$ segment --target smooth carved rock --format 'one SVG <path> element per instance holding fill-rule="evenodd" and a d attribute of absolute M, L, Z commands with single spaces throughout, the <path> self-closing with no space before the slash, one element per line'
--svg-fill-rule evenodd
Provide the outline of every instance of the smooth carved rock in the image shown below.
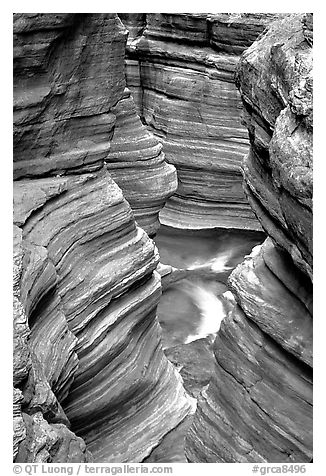
<path fill-rule="evenodd" d="M 63 462 L 70 461 L 70 454 L 77 461 L 90 461 L 90 456 L 85 450 L 85 443 L 68 429 L 70 424 L 50 386 L 42 360 L 42 353 L 34 354 L 32 341 L 34 336 L 33 331 L 29 329 L 28 316 L 22 292 L 22 277 L 30 264 L 25 262 L 25 251 L 22 230 L 14 224 L 14 304 L 13 311 L 14 323 L 13 327 L 14 333 L 14 360 L 13 373 L 14 391 L 13 406 L 14 428 L 13 457 L 15 462 Z M 47 343 L 47 349 L 50 350 L 48 336 L 40 333 L 39 338 Z M 75 440 L 73 452 L 71 444 L 71 440 Z"/>
<path fill-rule="evenodd" d="M 142 126 L 125 86 L 124 65 L 126 31 L 116 14 L 17 14 L 14 18 L 14 174 L 14 226 L 15 234 L 14 303 L 15 335 L 14 382 L 16 386 L 14 455 L 18 462 L 84 462 L 91 459 L 84 443 L 92 450 L 97 461 L 142 461 L 163 438 L 189 414 L 191 403 L 185 392 L 179 375 L 162 351 L 160 328 L 156 319 L 156 308 L 161 292 L 160 276 L 156 271 L 158 255 L 155 245 L 136 223 L 134 214 L 123 194 L 130 200 L 136 216 L 150 234 L 154 234 L 158 226 L 158 213 L 167 197 L 177 188 L 174 167 L 165 163 L 161 144 Z M 107 167 L 121 185 L 123 192 L 112 179 Z"/>
<path fill-rule="evenodd" d="M 138 223 L 150 236 L 155 234 L 159 226 L 158 214 L 167 199 L 177 190 L 177 177 L 175 169 L 172 165 L 166 163 L 161 143 L 146 128 L 141 122 L 129 90 L 126 89 L 122 98 L 112 110 L 116 117 L 116 121 L 113 138 L 111 142 L 110 152 L 105 160 L 108 169 L 112 177 L 122 190 L 125 197 L 128 201 L 132 208 Z"/>
<path fill-rule="evenodd" d="M 214 345 L 216 365 L 211 382 L 199 400 L 194 420 L 186 438 L 186 455 L 191 462 L 309 462 L 312 458 L 312 285 L 311 281 L 312 183 L 312 119 L 311 42 L 306 40 L 309 22 L 306 15 L 295 14 L 274 23 L 242 56 L 238 67 L 237 78 L 245 108 L 251 148 L 244 164 L 245 187 L 250 203 L 262 225 L 271 237 L 253 251 L 230 275 L 229 284 L 239 305 L 224 320 Z"/>
<path fill-rule="evenodd" d="M 238 305 L 222 323 L 221 328 L 214 345 L 216 362 L 215 373 L 208 388 L 202 393 L 192 425 L 186 438 L 186 456 L 192 462 L 288 462 L 306 462 L 312 459 L 312 374 L 309 368 L 287 353 L 245 315 Z"/>
<path fill-rule="evenodd" d="M 165 357 L 160 346 L 160 330 L 155 316 L 155 312 L 161 290 L 160 280 L 157 273 L 153 274 L 158 262 L 157 250 L 142 229 L 136 227 L 133 215 L 120 190 L 105 170 L 96 174 L 85 174 L 73 177 L 61 177 L 19 182 L 21 192 L 24 183 L 32 195 L 39 196 L 38 189 L 43 190 L 49 199 L 36 211 L 31 199 L 25 201 L 34 212 L 25 212 L 29 217 L 24 225 L 23 234 L 25 241 L 38 249 L 46 249 L 48 258 L 55 270 L 56 280 L 46 280 L 56 288 L 44 296 L 31 313 L 32 331 L 31 346 L 41 357 L 48 381 L 55 390 L 75 431 L 84 438 L 97 461 L 141 461 L 165 434 L 177 425 L 189 412 L 189 403 L 184 393 L 181 380 Z M 54 189 L 54 182 L 63 192 L 52 199 L 46 188 Z M 70 386 L 64 394 L 57 382 L 62 382 Z M 34 269 L 26 283 L 34 282 L 30 277 L 38 272 Z M 74 338 L 66 343 L 62 339 L 70 335 Z M 49 335 L 53 345 L 47 346 Z M 77 361 L 72 358 L 75 351 L 78 356 Z M 119 413 L 115 413 L 119 401 Z"/>
<path fill-rule="evenodd" d="M 312 343 L 313 329 L 312 316 L 301 297 L 301 288 L 305 294 L 310 293 L 310 299 L 312 294 L 311 284 L 303 274 L 292 265 L 288 257 L 289 268 L 285 269 L 278 265 L 282 258 L 286 264 L 284 254 L 279 256 L 276 265 L 272 265 L 274 257 L 278 252 L 269 238 L 261 247 L 261 251 L 255 250 L 230 276 L 229 283 L 241 307 L 249 318 L 256 322 L 260 328 L 278 342 L 283 348 L 308 365 L 312 367 Z M 267 256 L 269 266 L 264 262 Z M 270 265 L 274 270 L 274 274 L 269 267 Z"/>
<path fill-rule="evenodd" d="M 114 128 L 115 116 L 109 110 L 120 98 L 125 85 L 123 60 L 126 37 L 126 31 L 115 14 L 16 14 L 14 21 L 14 177 L 19 178 L 70 172 L 75 173 L 100 169 L 109 150 Z"/>
<path fill-rule="evenodd" d="M 123 14 L 121 18 L 130 32 L 127 49 L 127 83 L 133 95 L 141 116 L 152 132 L 162 141 L 167 161 L 176 167 L 178 175 L 178 190 L 168 201 L 160 215 L 162 223 L 178 228 L 205 228 L 220 227 L 259 230 L 259 226 L 243 192 L 240 163 L 248 148 L 247 132 L 240 121 L 241 102 L 233 77 L 240 53 L 251 44 L 276 15 L 268 14 L 146 14 L 146 18 L 138 14 Z"/>
<path fill-rule="evenodd" d="M 271 19 L 271 15 L 136 14 L 131 31 L 127 79 L 142 117 L 159 141 L 142 126 L 125 85 L 123 66 L 126 31 L 115 14 L 16 14 L 14 18 L 14 156 L 15 160 L 14 217 L 14 457 L 17 462 L 85 462 L 91 460 L 85 442 L 98 462 L 161 461 L 162 452 L 179 461 L 179 429 L 188 427 L 191 402 L 184 391 L 181 378 L 163 352 L 156 308 L 161 292 L 157 249 L 134 218 L 152 235 L 158 228 L 157 214 L 175 187 L 175 168 L 165 163 L 160 143 L 179 171 L 179 190 L 166 207 L 165 219 L 181 227 L 259 227 L 240 189 L 239 157 L 247 150 L 246 134 L 239 120 L 240 101 L 232 77 L 240 54 Z M 186 454 L 189 461 L 304 462 L 312 458 L 311 319 L 311 272 L 312 133 L 311 70 L 312 21 L 310 15 L 293 15 L 275 25 L 250 48 L 241 61 L 238 78 L 246 110 L 251 148 L 244 166 L 247 196 L 258 218 L 272 238 L 235 270 L 229 279 L 240 305 L 228 314 L 214 343 L 215 368 L 202 381 L 211 380 L 200 398 L 195 416 L 186 438 Z M 275 304 L 271 297 L 276 291 L 280 298 Z M 254 292 L 260 299 L 260 307 L 252 297 Z M 192 390 L 198 395 L 201 380 Z M 169 450 L 174 441 L 177 455 Z M 122 187 L 117 187 L 108 170 Z"/>

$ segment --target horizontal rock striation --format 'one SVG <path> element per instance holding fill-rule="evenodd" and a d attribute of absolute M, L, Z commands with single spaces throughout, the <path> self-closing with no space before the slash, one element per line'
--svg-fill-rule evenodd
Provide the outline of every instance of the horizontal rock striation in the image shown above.
<path fill-rule="evenodd" d="M 126 89 L 122 97 L 112 111 L 116 118 L 114 133 L 109 153 L 105 160 L 107 168 L 113 178 L 123 191 L 125 197 L 131 206 L 138 224 L 151 236 L 155 235 L 159 225 L 158 215 L 167 198 L 177 190 L 177 177 L 175 167 L 166 163 L 161 143 L 146 128 L 142 123 L 137 113 L 135 105 L 128 89 Z"/>
<path fill-rule="evenodd" d="M 186 439 L 186 455 L 191 462 L 308 462 L 312 460 L 312 270 L 312 84 L 311 80 L 312 54 L 312 15 L 292 14 L 276 22 L 242 55 L 237 73 L 237 79 L 244 104 L 250 139 L 250 150 L 245 162 L 245 188 L 252 206 L 263 227 L 270 236 L 262 245 L 254 248 L 252 252 L 232 273 L 228 281 L 236 300 L 237 304 L 224 320 L 214 344 L 215 370 L 213 378 L 199 400 L 194 420 Z"/>
<path fill-rule="evenodd" d="M 177 228 L 211 228 L 218 227 L 259 230 L 260 226 L 251 209 L 243 192 L 240 164 L 248 148 L 247 132 L 241 123 L 241 99 L 234 82 L 234 73 L 241 52 L 250 45 L 276 15 L 269 14 L 121 14 L 121 18 L 130 32 L 127 49 L 127 83 L 133 95 L 143 121 L 163 144 L 167 161 L 177 167 L 178 179 L 178 191 L 170 198 L 160 215 L 162 223 Z"/>
<path fill-rule="evenodd" d="M 141 124 L 132 99 L 125 87 L 124 57 L 127 32 L 114 14 L 16 14 L 14 21 L 14 179 L 27 177 L 86 173 L 101 169 L 105 161 L 129 201 L 138 221 L 150 235 L 154 235 L 159 225 L 158 214 L 168 197 L 177 189 L 176 173 L 173 166 L 165 162 L 162 146 Z"/>
<path fill-rule="evenodd" d="M 129 462 L 141 462 L 171 429 L 179 425 L 189 413 L 191 404 L 184 390 L 180 376 L 164 355 L 161 344 L 161 332 L 156 317 L 156 308 L 161 292 L 161 281 L 156 269 L 159 257 L 154 243 L 137 224 L 132 210 L 124 195 L 130 200 L 137 218 L 153 235 L 158 225 L 157 213 L 176 186 L 174 167 L 165 163 L 161 144 L 141 125 L 125 86 L 124 69 L 125 30 L 116 14 L 17 14 L 14 18 L 14 176 L 14 460 L 20 462 Z M 113 175 L 123 190 L 114 182 Z"/>
<path fill-rule="evenodd" d="M 88 172 L 100 169 L 109 150 L 114 128 L 115 117 L 109 110 L 120 98 L 125 85 L 123 60 L 126 37 L 126 30 L 113 14 L 98 15 L 72 14 L 17 14 L 14 19 L 14 177 L 19 178 L 35 176 Z M 108 64 L 112 68 L 108 74 Z"/>

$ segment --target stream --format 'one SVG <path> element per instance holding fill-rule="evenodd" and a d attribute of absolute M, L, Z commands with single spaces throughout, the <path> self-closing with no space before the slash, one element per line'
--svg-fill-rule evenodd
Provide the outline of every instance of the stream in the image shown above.
<path fill-rule="evenodd" d="M 166 349 L 181 344 L 186 344 L 202 338 L 211 337 L 213 340 L 230 305 L 228 297 L 229 293 L 223 295 L 228 289 L 226 283 L 228 276 L 232 271 L 251 251 L 253 247 L 263 242 L 265 236 L 263 232 L 213 229 L 207 230 L 179 230 L 162 226 L 154 240 L 159 250 L 162 264 L 173 266 L 175 268 L 187 270 L 187 276 L 169 285 L 164 291 L 158 307 L 158 317 L 162 330 L 163 347 Z"/>
<path fill-rule="evenodd" d="M 254 247 L 264 241 L 266 235 L 262 232 L 214 229 L 206 230 L 177 230 L 162 225 L 154 240 L 159 250 L 161 261 L 166 266 L 161 271 L 163 293 L 159 302 L 157 314 L 162 330 L 162 341 L 165 353 L 182 377 L 184 388 L 190 396 L 197 400 L 202 391 L 208 386 L 215 369 L 214 341 L 223 319 L 227 313 L 234 306 L 235 301 L 226 284 L 229 275 L 232 271 Z M 193 414 L 191 414 L 172 431 L 167 434 L 144 462 L 152 463 L 173 462 L 185 463 L 184 444 L 185 436 L 192 422 Z"/>

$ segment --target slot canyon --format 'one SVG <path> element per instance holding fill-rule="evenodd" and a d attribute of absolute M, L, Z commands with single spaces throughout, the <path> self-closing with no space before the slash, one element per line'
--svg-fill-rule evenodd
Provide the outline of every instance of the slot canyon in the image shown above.
<path fill-rule="evenodd" d="M 313 115 L 312 86 L 313 14 L 237 13 L 151 13 L 15 13 L 14 17 L 13 110 L 13 201 L 13 461 L 19 463 L 262 463 L 310 463 L 313 457 L 312 340 L 312 193 Z"/>

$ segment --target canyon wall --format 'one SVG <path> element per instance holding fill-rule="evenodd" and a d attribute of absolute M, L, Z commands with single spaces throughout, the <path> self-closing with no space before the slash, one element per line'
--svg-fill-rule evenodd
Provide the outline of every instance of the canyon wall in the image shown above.
<path fill-rule="evenodd" d="M 240 55 L 277 15 L 272 14 L 119 14 L 130 33 L 127 45 L 127 83 L 133 95 L 143 122 L 163 144 L 167 161 L 178 169 L 178 190 L 168 201 L 160 215 L 161 222 L 169 226 L 188 229 L 221 227 L 226 228 L 261 230 L 260 226 L 243 192 L 240 164 L 249 146 L 247 129 L 241 124 L 241 99 L 234 82 L 234 74 Z"/>
<path fill-rule="evenodd" d="M 312 15 L 292 14 L 274 23 L 242 56 L 237 71 L 237 83 L 242 97 L 250 140 L 250 149 L 244 164 L 245 190 L 251 206 L 269 237 L 259 246 L 234 270 L 229 279 L 229 285 L 238 303 L 224 320 L 214 344 L 215 370 L 208 388 L 202 392 L 193 423 L 186 437 L 186 456 L 192 462 L 310 462 L 312 458 L 312 182 Z"/>
<path fill-rule="evenodd" d="M 19 462 L 165 462 L 172 450 L 171 461 L 186 461 L 195 462 L 308 462 L 312 457 L 312 15 L 284 15 L 260 14 L 121 14 L 124 26 L 116 14 L 15 14 L 14 19 L 14 359 L 14 461 Z M 166 273 L 152 239 L 159 227 L 159 215 L 163 223 L 176 228 L 226 228 L 264 230 L 270 236 L 233 271 L 227 282 L 236 300 L 207 354 L 207 366 L 202 373 L 193 349 L 201 342 L 183 348 L 184 358 L 194 370 L 196 379 L 183 382 L 189 393 L 199 399 L 192 422 L 192 402 L 176 369 L 181 360 L 177 352 L 167 352 L 176 367 L 164 355 L 156 309 L 162 290 L 160 274 Z M 244 191 L 240 165 L 244 153 Z M 243 99 L 245 128 L 240 122 Z M 125 50 L 127 46 L 127 62 L 125 82 Z M 258 36 L 268 24 L 270 30 Z"/>
<path fill-rule="evenodd" d="M 18 462 L 141 462 L 167 433 L 181 422 L 189 413 L 191 404 L 183 388 L 181 378 L 163 353 L 159 325 L 156 318 L 156 308 L 161 292 L 160 276 L 156 271 L 159 258 L 155 245 L 145 231 L 153 235 L 159 225 L 158 214 L 168 196 L 177 188 L 175 168 L 165 162 L 161 144 L 142 126 L 125 84 L 124 57 L 127 32 L 116 14 L 14 14 L 14 361 L 14 460 Z"/>

